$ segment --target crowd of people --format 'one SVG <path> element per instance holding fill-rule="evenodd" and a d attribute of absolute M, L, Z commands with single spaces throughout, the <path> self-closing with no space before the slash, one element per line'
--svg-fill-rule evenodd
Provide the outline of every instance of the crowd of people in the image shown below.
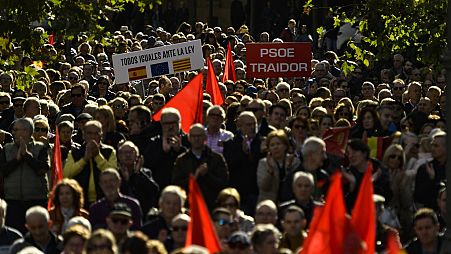
<path fill-rule="evenodd" d="M 368 163 L 372 163 L 375 207 L 377 212 L 377 252 L 386 250 L 386 235 L 393 231 L 409 254 L 438 253 L 445 228 L 446 205 L 445 167 L 446 163 L 445 94 L 446 83 L 444 70 L 422 64 L 394 52 L 392 61 L 369 60 L 369 65 L 348 58 L 346 64 L 353 67 L 345 72 L 342 67 L 343 62 L 334 51 L 315 52 L 310 77 L 256 79 L 246 75 L 246 44 L 256 42 L 312 41 L 308 35 L 298 34 L 295 21 L 291 19 L 286 30 L 281 31 L 281 38 L 272 38 L 265 32 L 255 39 L 244 24 L 237 32 L 234 28 L 209 27 L 199 21 L 192 26 L 184 21 L 173 34 L 160 27 L 135 34 L 125 26 L 100 42 L 81 34 L 76 41 L 65 41 L 56 35 L 54 43 L 42 45 L 43 56 L 50 60 L 37 70 L 36 80 L 23 90 L 16 88 L 17 73 L 32 64 L 35 59 L 22 55 L 14 70 L 0 70 L 0 178 L 0 253 L 203 253 L 207 251 L 198 246 L 184 248 L 190 216 L 186 200 L 190 174 L 194 175 L 202 193 L 224 253 L 298 253 L 306 239 L 315 208 L 323 205 L 332 174 L 339 169 L 343 175 L 346 207 L 351 214 Z M 186 134 L 181 129 L 182 116 L 178 109 L 163 106 L 198 73 L 207 74 L 207 68 L 125 83 L 115 83 L 112 55 L 184 42 L 201 39 L 204 59 L 210 58 L 218 80 L 222 81 L 227 45 L 231 44 L 237 81 L 218 82 L 224 97 L 224 105 L 213 105 L 209 93 L 203 95 L 203 123 L 194 123 Z M 332 127 L 349 127 L 349 137 L 344 158 L 327 152 L 324 134 Z M 50 181 L 56 130 L 61 146 L 64 179 L 56 183 Z M 368 140 L 376 136 L 389 142 L 378 158 Z M 162 109 L 160 122 L 152 121 L 152 115 Z"/>

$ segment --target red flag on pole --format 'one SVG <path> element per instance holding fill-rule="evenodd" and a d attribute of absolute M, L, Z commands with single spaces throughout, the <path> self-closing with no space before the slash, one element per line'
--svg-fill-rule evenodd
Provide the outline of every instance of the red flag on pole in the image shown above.
<path fill-rule="evenodd" d="M 323 138 L 326 144 L 326 149 L 328 153 L 336 155 L 340 157 L 344 157 L 350 129 L 349 127 L 339 127 L 335 128 L 330 128 L 324 133 Z"/>
<path fill-rule="evenodd" d="M 200 190 L 193 175 L 190 175 L 189 186 L 189 198 L 190 214 L 191 220 L 188 226 L 186 237 L 185 247 L 195 244 L 196 245 L 202 246 L 208 249 L 210 253 L 216 253 L 221 251 L 221 247 L 217 235 L 215 228 L 210 217 L 210 215 Z"/>
<path fill-rule="evenodd" d="M 54 45 L 54 34 L 53 33 L 49 35 L 49 43 L 50 45 Z"/>
<path fill-rule="evenodd" d="M 360 186 L 358 194 L 352 213 L 352 224 L 360 238 L 366 243 L 367 249 L 364 253 L 375 253 L 376 225 L 376 216 L 375 205 L 373 199 L 373 191 L 372 174 L 373 170 L 371 161 L 369 161 L 367 168 Z"/>
<path fill-rule="evenodd" d="M 236 82 L 236 76 L 234 62 L 231 50 L 231 45 L 229 41 L 228 45 L 226 59 L 223 75 L 222 81 L 223 83 L 228 80 L 233 80 L 231 81 Z"/>
<path fill-rule="evenodd" d="M 60 145 L 59 132 L 57 126 L 56 128 L 55 135 L 55 139 L 54 143 L 53 152 L 52 162 L 51 169 L 50 190 L 53 191 L 54 187 L 59 181 L 63 179 L 63 172 L 62 159 Z M 53 192 L 50 193 L 48 200 L 48 210 L 52 209 L 51 208 L 52 201 L 51 201 L 53 197 Z"/>
<path fill-rule="evenodd" d="M 208 58 L 207 61 L 208 71 L 206 85 L 206 92 L 211 96 L 213 105 L 222 105 L 224 102 L 224 100 L 221 92 L 219 86 L 216 75 L 214 72 L 213 66 L 210 58 Z"/>
<path fill-rule="evenodd" d="M 401 249 L 402 247 L 399 239 L 399 235 L 392 231 L 389 231 L 387 235 L 387 253 L 390 254 L 402 254 L 407 253 Z"/>
<path fill-rule="evenodd" d="M 345 254 L 345 234 L 347 230 L 347 226 L 346 209 L 342 191 L 342 176 L 340 171 L 332 176 L 331 185 L 328 191 L 324 207 L 322 208 L 320 212 L 315 212 L 310 226 L 310 230 L 304 244 L 301 254 Z"/>
<path fill-rule="evenodd" d="M 202 83 L 203 77 L 201 73 L 194 78 L 171 99 L 158 111 L 153 115 L 153 120 L 158 121 L 160 120 L 162 109 L 170 107 L 178 109 L 181 115 L 181 126 L 184 132 L 188 133 L 191 125 L 195 123 L 202 123 L 203 105 L 203 94 Z"/>

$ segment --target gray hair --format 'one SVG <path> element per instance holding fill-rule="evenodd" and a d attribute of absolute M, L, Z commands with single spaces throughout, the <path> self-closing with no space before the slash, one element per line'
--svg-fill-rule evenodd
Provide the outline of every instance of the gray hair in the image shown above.
<path fill-rule="evenodd" d="M 160 119 L 167 115 L 173 114 L 177 116 L 178 116 L 180 122 L 181 120 L 181 115 L 178 109 L 171 107 L 166 107 L 168 108 L 163 108 L 162 110 L 161 117 Z"/>
<path fill-rule="evenodd" d="M 121 144 L 120 144 L 118 148 L 118 153 L 123 147 L 128 146 L 135 150 L 138 157 L 140 155 L 139 148 L 131 141 L 126 141 Z"/>
<path fill-rule="evenodd" d="M 222 117 L 223 118 L 227 117 L 226 116 L 224 109 L 220 106 L 216 105 L 209 107 L 207 111 L 207 116 L 209 115 L 212 110 L 219 110 Z"/>
<path fill-rule="evenodd" d="M 186 191 L 180 187 L 175 185 L 168 185 L 170 186 L 166 186 L 161 193 L 160 197 L 159 202 L 162 202 L 166 195 L 167 194 L 172 194 L 176 195 L 180 198 L 181 202 L 181 206 L 183 207 L 187 198 L 186 193 Z"/>
<path fill-rule="evenodd" d="M 326 146 L 325 142 L 321 139 L 317 137 L 312 136 L 312 137 L 307 138 L 304 143 L 304 145 L 302 149 L 302 156 L 305 157 L 313 152 L 317 151 L 317 149 L 322 148 Z"/>
<path fill-rule="evenodd" d="M 299 171 L 294 174 L 293 179 L 292 185 L 294 186 L 297 181 L 301 178 L 304 178 L 308 180 L 313 187 L 314 185 L 314 178 L 312 174 L 308 172 Z"/>
<path fill-rule="evenodd" d="M 19 124 L 23 127 L 28 130 L 31 135 L 34 131 L 34 126 L 33 122 L 31 118 L 25 117 L 27 118 L 20 118 L 16 120 L 15 119 L 14 126 L 15 124 Z"/>
<path fill-rule="evenodd" d="M 26 211 L 25 217 L 27 221 L 31 216 L 37 215 L 42 216 L 47 222 L 51 219 L 50 218 L 48 211 L 44 207 L 40 206 L 34 206 L 30 208 Z"/>

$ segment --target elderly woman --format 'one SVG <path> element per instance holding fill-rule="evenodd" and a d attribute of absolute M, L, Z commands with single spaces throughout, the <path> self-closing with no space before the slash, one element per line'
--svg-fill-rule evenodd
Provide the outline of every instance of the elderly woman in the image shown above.
<path fill-rule="evenodd" d="M 76 180 L 65 178 L 56 185 L 53 191 L 52 203 L 52 207 L 49 213 L 52 221 L 52 231 L 57 234 L 60 234 L 65 231 L 68 222 L 70 218 L 77 216 L 81 216 L 88 219 L 88 212 L 82 208 L 84 204 L 83 190 Z"/>
<path fill-rule="evenodd" d="M 259 195 L 258 199 L 259 201 L 267 199 L 273 200 L 274 202 L 278 201 L 281 195 L 281 190 L 280 186 L 286 184 L 286 176 L 300 166 L 300 160 L 291 154 L 289 154 L 290 143 L 286 134 L 283 130 L 276 130 L 269 133 L 266 140 L 266 144 L 268 152 L 266 158 L 262 158 L 259 162 L 257 170 L 257 182 L 259 190 Z"/>

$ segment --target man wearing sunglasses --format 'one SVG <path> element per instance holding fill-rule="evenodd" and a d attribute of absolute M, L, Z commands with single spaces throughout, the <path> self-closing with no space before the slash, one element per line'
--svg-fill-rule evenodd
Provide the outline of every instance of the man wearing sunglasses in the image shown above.
<path fill-rule="evenodd" d="M 131 233 L 130 229 L 133 223 L 132 213 L 130 208 L 127 204 L 123 203 L 115 203 L 110 213 L 106 219 L 107 225 L 108 230 L 112 232 L 114 236 L 119 247 L 130 237 Z"/>
<path fill-rule="evenodd" d="M 62 107 L 61 110 L 60 114 L 72 114 L 75 118 L 80 114 L 82 113 L 85 106 L 85 105 L 89 103 L 86 101 L 86 90 L 84 86 L 77 84 L 78 85 L 74 85 L 71 89 L 71 103 L 68 104 Z"/>

